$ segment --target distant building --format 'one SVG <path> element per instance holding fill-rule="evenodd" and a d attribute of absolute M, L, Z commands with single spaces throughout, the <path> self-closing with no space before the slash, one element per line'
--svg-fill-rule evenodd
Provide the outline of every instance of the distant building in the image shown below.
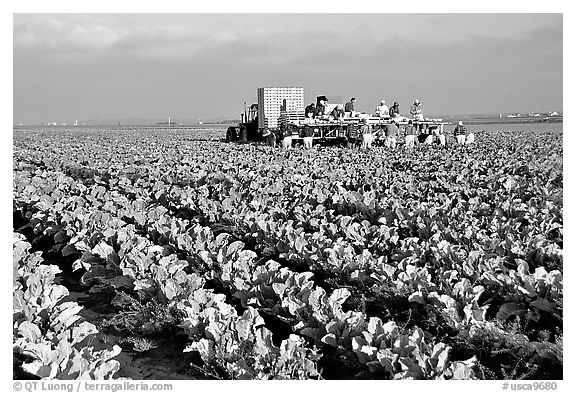
<path fill-rule="evenodd" d="M 286 111 L 291 113 L 304 113 L 304 89 L 300 87 L 263 87 L 257 89 L 258 103 L 258 128 L 275 128 L 279 126 L 279 121 L 281 113 L 281 106 Z"/>

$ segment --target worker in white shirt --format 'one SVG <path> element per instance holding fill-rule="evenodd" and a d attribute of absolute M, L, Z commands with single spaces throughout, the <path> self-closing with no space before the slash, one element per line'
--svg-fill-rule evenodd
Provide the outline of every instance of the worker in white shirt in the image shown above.
<path fill-rule="evenodd" d="M 387 105 L 386 107 L 386 103 L 385 100 L 381 100 L 381 102 L 379 106 L 377 106 L 376 111 L 376 116 L 379 117 L 383 118 L 384 117 L 389 117 L 389 109 Z"/>
<path fill-rule="evenodd" d="M 362 148 L 371 149 L 373 141 L 374 136 L 372 127 L 369 125 L 367 119 L 363 119 L 362 122 L 362 126 L 361 124 L 360 130 L 362 134 Z"/>

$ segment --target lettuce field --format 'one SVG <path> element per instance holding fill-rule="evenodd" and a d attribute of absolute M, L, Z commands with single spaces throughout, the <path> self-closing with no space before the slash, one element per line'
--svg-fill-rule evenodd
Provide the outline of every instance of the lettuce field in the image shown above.
<path fill-rule="evenodd" d="M 13 378 L 87 379 L 562 379 L 563 356 L 563 132 L 548 125 L 516 125 L 517 129 L 477 131 L 474 146 L 457 146 L 450 137 L 447 146 L 418 146 L 412 151 L 379 147 L 366 151 L 331 146 L 286 151 L 258 144 L 229 144 L 219 141 L 226 129 L 14 129 L 13 138 Z"/>

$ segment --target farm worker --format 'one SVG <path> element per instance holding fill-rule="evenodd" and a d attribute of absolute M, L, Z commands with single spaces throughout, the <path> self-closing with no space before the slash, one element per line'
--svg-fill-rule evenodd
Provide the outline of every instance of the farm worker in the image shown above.
<path fill-rule="evenodd" d="M 433 144 L 434 141 L 436 136 L 439 136 L 439 127 L 435 125 L 429 125 L 428 130 L 428 135 L 426 138 L 425 143 L 429 145 Z"/>
<path fill-rule="evenodd" d="M 410 109 L 410 113 L 416 121 L 417 120 L 423 120 L 423 116 L 421 103 L 420 103 L 419 99 L 415 99 L 413 104 Z"/>
<path fill-rule="evenodd" d="M 377 106 L 376 111 L 376 116 L 381 117 L 389 117 L 389 110 L 388 106 L 386 106 L 385 100 L 381 100 L 381 102 L 379 106 Z"/>
<path fill-rule="evenodd" d="M 399 130 L 398 125 L 396 119 L 386 126 L 386 136 L 385 147 L 395 149 L 397 141 L 397 137 Z"/>
<path fill-rule="evenodd" d="M 314 113 L 310 112 L 308 112 L 305 119 L 304 120 L 304 124 L 308 124 L 308 125 L 316 123 L 313 117 L 314 115 Z"/>
<path fill-rule="evenodd" d="M 270 136 L 268 138 L 268 145 L 275 148 L 276 146 L 277 138 L 278 140 L 276 132 L 271 132 Z"/>
<path fill-rule="evenodd" d="M 413 125 L 413 121 L 409 120 L 408 124 L 405 128 L 405 148 L 408 149 L 412 149 L 414 146 L 417 133 L 416 127 Z"/>
<path fill-rule="evenodd" d="M 292 132 L 291 128 L 287 126 L 283 130 L 283 134 L 282 145 L 284 149 L 291 149 L 292 145 Z"/>
<path fill-rule="evenodd" d="M 454 132 L 454 136 L 456 137 L 458 145 L 459 144 L 465 144 L 466 140 L 466 127 L 464 126 L 462 121 L 459 121 L 457 126 L 455 127 Z"/>
<path fill-rule="evenodd" d="M 313 140 L 314 130 L 310 125 L 306 125 L 304 128 L 303 132 L 303 136 L 304 148 L 308 149 L 312 148 L 312 144 Z"/>
<path fill-rule="evenodd" d="M 400 115 L 399 105 L 400 104 L 396 101 L 390 109 L 389 112 L 390 117 L 396 117 Z"/>
<path fill-rule="evenodd" d="M 266 144 L 275 148 L 276 138 L 274 133 L 269 130 L 271 129 L 266 128 L 263 134 L 263 139 L 264 139 Z"/>
<path fill-rule="evenodd" d="M 356 99 L 353 97 L 352 97 L 349 102 L 346 103 L 344 108 L 344 112 L 352 114 L 355 110 L 355 103 Z"/>
<path fill-rule="evenodd" d="M 438 134 L 439 142 L 441 146 L 445 146 L 446 142 L 446 137 L 444 133 L 443 127 L 443 123 L 438 126 Z"/>
<path fill-rule="evenodd" d="M 373 137 L 372 130 L 371 126 L 367 123 L 367 119 L 363 119 L 362 123 L 363 123 L 361 127 L 360 128 L 362 135 L 363 140 L 362 145 L 363 149 L 364 148 L 370 149 L 372 147 Z"/>
<path fill-rule="evenodd" d="M 338 118 L 344 117 L 344 113 L 343 106 L 340 104 L 338 104 L 332 111 L 330 115 L 332 117 L 335 119 L 340 119 Z"/>
<path fill-rule="evenodd" d="M 358 128 L 359 127 L 354 124 L 350 124 L 348 127 L 347 134 L 348 145 L 353 148 L 357 145 L 358 140 L 360 136 Z"/>
<path fill-rule="evenodd" d="M 386 141 L 386 125 L 380 125 L 378 126 L 373 126 L 373 143 L 379 146 L 384 146 Z"/>
<path fill-rule="evenodd" d="M 320 117 L 325 115 L 326 107 L 326 101 L 324 100 L 320 100 L 315 112 L 314 117 Z"/>
<path fill-rule="evenodd" d="M 420 102 L 419 99 L 415 99 L 410 109 L 410 114 L 412 115 L 413 119 L 417 121 L 420 120 L 420 121 L 425 119 L 424 118 L 422 111 L 422 107 Z M 424 124 L 416 124 L 417 128 L 418 127 L 421 134 L 424 132 Z"/>
<path fill-rule="evenodd" d="M 314 115 L 316 110 L 315 105 L 314 103 L 309 104 L 311 105 L 306 106 L 305 111 L 305 117 L 308 117 L 308 113 L 312 113 L 312 115 Z"/>

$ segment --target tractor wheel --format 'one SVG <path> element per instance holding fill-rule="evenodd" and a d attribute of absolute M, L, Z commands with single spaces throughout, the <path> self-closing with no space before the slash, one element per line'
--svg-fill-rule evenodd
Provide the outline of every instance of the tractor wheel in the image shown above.
<path fill-rule="evenodd" d="M 237 140 L 237 135 L 235 127 L 232 126 L 227 129 L 226 138 L 226 142 L 233 142 Z"/>

